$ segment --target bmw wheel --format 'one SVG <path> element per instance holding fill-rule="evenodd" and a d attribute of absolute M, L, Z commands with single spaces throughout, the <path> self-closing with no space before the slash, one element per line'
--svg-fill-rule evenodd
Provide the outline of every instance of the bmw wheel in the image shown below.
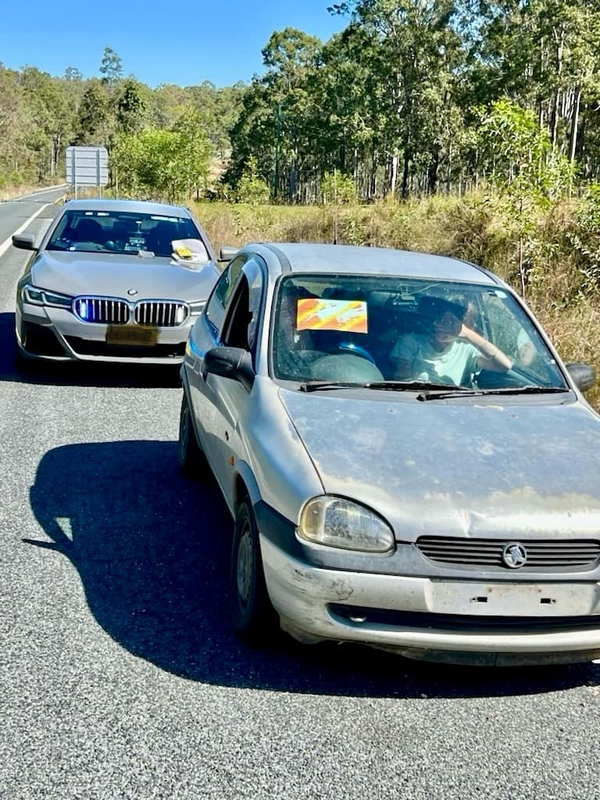
<path fill-rule="evenodd" d="M 206 477 L 210 471 L 205 457 L 198 444 L 192 421 L 190 409 L 186 393 L 184 392 L 181 405 L 179 431 L 179 460 L 181 471 L 186 477 L 193 478 L 197 478 Z"/>
<path fill-rule="evenodd" d="M 250 642 L 259 642 L 276 632 L 276 615 L 269 598 L 264 575 L 258 530 L 250 501 L 247 496 L 240 504 L 236 516 L 230 566 L 230 595 L 232 624 L 237 636 Z"/>

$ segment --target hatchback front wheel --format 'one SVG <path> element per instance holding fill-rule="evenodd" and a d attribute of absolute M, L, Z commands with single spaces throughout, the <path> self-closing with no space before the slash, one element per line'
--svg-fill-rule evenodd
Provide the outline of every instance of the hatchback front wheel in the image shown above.
<path fill-rule="evenodd" d="M 204 478 L 209 474 L 210 470 L 204 454 L 198 444 L 192 421 L 190 408 L 186 393 L 184 392 L 180 411 L 179 434 L 179 461 L 181 470 L 184 475 L 189 478 Z"/>
<path fill-rule="evenodd" d="M 250 500 L 247 496 L 240 504 L 236 515 L 230 565 L 230 596 L 232 625 L 238 636 L 246 641 L 255 642 L 262 641 L 270 635 L 274 635 L 276 628 L 276 615 L 269 598 L 264 575 L 258 529 Z"/>

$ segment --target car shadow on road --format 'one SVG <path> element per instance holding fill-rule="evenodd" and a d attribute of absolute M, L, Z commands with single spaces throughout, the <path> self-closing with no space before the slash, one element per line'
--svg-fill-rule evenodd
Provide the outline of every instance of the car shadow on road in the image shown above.
<path fill-rule="evenodd" d="M 178 473 L 176 443 L 155 441 L 126 441 L 110 443 L 65 445 L 48 452 L 40 462 L 30 495 L 32 508 L 49 541 L 23 541 L 56 551 L 67 557 L 79 572 L 91 613 L 106 632 L 128 651 L 178 676 L 208 684 L 327 695 L 432 698 L 512 695 L 553 691 L 579 685 L 600 683 L 600 669 L 593 664 L 516 670 L 469 669 L 419 663 L 362 646 L 327 644 L 310 647 L 299 645 L 282 635 L 264 649 L 252 649 L 237 640 L 230 630 L 227 609 L 227 564 L 232 522 L 215 484 L 189 482 Z"/>
<path fill-rule="evenodd" d="M 15 313 L 3 312 L 0 316 L 0 381 L 33 384 L 68 386 L 166 388 L 180 386 L 179 369 L 176 365 L 111 364 L 100 362 L 67 362 L 27 361 L 17 365 L 15 337 Z"/>

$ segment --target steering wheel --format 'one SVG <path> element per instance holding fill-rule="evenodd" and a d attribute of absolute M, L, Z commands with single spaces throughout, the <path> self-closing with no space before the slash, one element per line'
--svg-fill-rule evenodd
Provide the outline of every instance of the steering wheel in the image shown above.
<path fill-rule="evenodd" d="M 352 342 L 344 342 L 337 345 L 337 350 L 344 352 L 348 352 L 354 355 L 362 357 L 374 365 L 377 366 L 374 358 L 367 349 Z"/>

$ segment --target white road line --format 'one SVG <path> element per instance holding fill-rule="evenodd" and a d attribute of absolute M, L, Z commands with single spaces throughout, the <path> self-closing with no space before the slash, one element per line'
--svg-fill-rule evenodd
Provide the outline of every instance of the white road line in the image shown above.
<path fill-rule="evenodd" d="M 0 256 L 1 258 L 12 244 L 12 236 L 17 235 L 23 232 L 38 215 L 40 215 L 44 209 L 53 204 L 51 203 L 47 203 L 43 205 L 27 220 L 2 243 L 0 245 Z"/>
<path fill-rule="evenodd" d="M 58 189 L 67 189 L 69 185 L 67 183 L 36 190 L 34 192 L 24 195 L 18 195 L 11 198 L 7 198 L 2 201 L 4 203 L 12 203 L 21 201 L 30 198 L 34 198 L 42 194 L 55 191 Z"/>

